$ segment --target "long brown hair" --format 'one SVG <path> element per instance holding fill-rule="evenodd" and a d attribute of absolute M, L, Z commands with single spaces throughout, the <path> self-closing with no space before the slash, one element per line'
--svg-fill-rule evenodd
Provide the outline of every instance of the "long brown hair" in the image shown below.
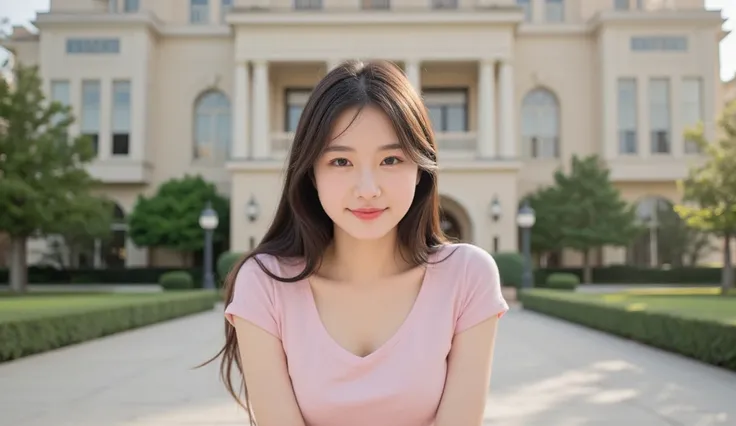
<path fill-rule="evenodd" d="M 236 275 L 246 261 L 252 257 L 264 272 L 273 279 L 283 282 L 297 282 L 313 274 L 319 267 L 323 254 L 333 238 L 333 223 L 321 206 L 313 180 L 313 167 L 327 145 L 336 119 L 344 112 L 351 109 L 361 110 L 369 105 L 379 108 L 391 119 L 403 151 L 419 166 L 420 177 L 411 206 L 398 225 L 398 240 L 401 254 L 412 265 L 426 264 L 431 254 L 448 241 L 440 227 L 436 144 L 426 109 L 420 97 L 399 67 L 387 61 L 347 61 L 334 68 L 316 85 L 305 106 L 297 127 L 289 155 L 283 192 L 273 221 L 259 245 L 249 253 L 231 270 L 224 283 L 226 307 L 232 300 Z M 231 378 L 232 364 L 236 365 L 242 379 L 242 370 L 235 328 L 225 320 L 226 342 L 216 356 L 201 365 L 205 365 L 222 355 L 220 374 L 229 392 L 238 403 L 251 413 L 245 380 L 240 388 L 245 396 L 245 405 L 237 396 Z M 283 259 L 301 258 L 305 265 L 304 271 L 293 277 L 280 277 L 268 270 L 257 258 L 257 254 L 267 254 Z"/>

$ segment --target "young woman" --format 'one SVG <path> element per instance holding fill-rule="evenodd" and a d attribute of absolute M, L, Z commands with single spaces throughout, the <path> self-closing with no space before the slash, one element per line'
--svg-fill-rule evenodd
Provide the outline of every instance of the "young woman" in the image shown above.
<path fill-rule="evenodd" d="M 284 190 L 272 223 L 259 246 L 234 268 L 226 283 L 226 343 L 220 353 L 222 377 L 234 398 L 240 402 L 230 377 L 233 361 L 244 378 L 245 406 L 258 426 L 480 426 L 483 422 L 498 319 L 509 307 L 501 295 L 499 272 L 490 254 L 472 245 L 448 243 L 439 226 L 436 143 L 423 101 L 399 68 L 389 62 L 348 62 L 332 70 L 314 89 L 298 124 L 286 171 Z"/>

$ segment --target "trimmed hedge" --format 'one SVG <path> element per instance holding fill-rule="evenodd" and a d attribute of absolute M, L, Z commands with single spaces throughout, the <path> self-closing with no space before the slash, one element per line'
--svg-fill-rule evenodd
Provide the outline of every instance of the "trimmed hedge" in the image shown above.
<path fill-rule="evenodd" d="M 237 252 L 226 252 L 221 254 L 217 260 L 216 268 L 218 279 L 218 283 L 222 283 L 225 279 L 230 271 L 235 265 L 238 262 L 242 259 L 245 253 Z"/>
<path fill-rule="evenodd" d="M 201 287 L 201 278 L 203 274 L 203 268 L 199 267 L 188 268 L 166 267 L 115 268 L 105 269 L 57 269 L 49 267 L 30 266 L 28 270 L 28 283 L 33 284 L 151 284 L 158 283 L 161 275 L 168 272 L 180 270 L 187 270 L 195 280 L 195 287 Z M 0 268 L 0 283 L 9 283 L 9 270 Z"/>
<path fill-rule="evenodd" d="M 565 297 L 566 292 L 537 290 L 520 291 L 519 298 L 524 308 L 552 316 L 643 343 L 731 370 L 736 371 L 736 324 L 728 324 L 698 319 L 680 317 L 671 313 L 639 311 L 628 311 L 624 307 L 571 299 Z"/>
<path fill-rule="evenodd" d="M 524 263 L 522 254 L 511 252 L 493 253 L 492 255 L 498 267 L 502 285 L 509 287 L 520 287 L 522 278 Z"/>
<path fill-rule="evenodd" d="M 623 265 L 596 267 L 592 269 L 592 284 L 697 284 L 710 285 L 720 283 L 722 268 L 700 267 L 686 267 L 666 269 L 649 268 Z M 535 284 L 542 286 L 546 283 L 548 276 L 554 273 L 567 273 L 576 274 L 582 283 L 583 273 L 582 268 L 541 268 L 534 271 Z"/>
<path fill-rule="evenodd" d="M 194 289 L 194 282 L 192 276 L 186 271 L 170 271 L 170 272 L 163 273 L 159 279 L 159 283 L 165 290 L 171 290 Z"/>
<path fill-rule="evenodd" d="M 90 309 L 45 316 L 4 320 L 0 322 L 0 362 L 8 361 L 33 354 L 51 350 L 131 329 L 213 309 L 220 296 L 218 292 L 191 291 L 152 295 L 146 300 L 126 303 L 115 306 L 98 306 Z"/>
<path fill-rule="evenodd" d="M 546 288 L 562 290 L 575 290 L 580 283 L 580 280 L 577 275 L 568 273 L 553 273 L 548 276 L 545 284 Z"/>

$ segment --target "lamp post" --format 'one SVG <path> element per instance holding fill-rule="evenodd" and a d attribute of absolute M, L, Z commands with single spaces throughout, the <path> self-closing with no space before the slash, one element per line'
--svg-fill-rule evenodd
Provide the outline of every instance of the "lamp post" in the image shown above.
<path fill-rule="evenodd" d="M 497 222 L 500 218 L 502 212 L 501 205 L 497 197 L 498 196 L 494 196 L 491 202 L 489 210 L 490 210 L 490 214 L 491 218 L 494 222 Z"/>
<path fill-rule="evenodd" d="M 253 222 L 257 220 L 260 212 L 259 206 L 254 196 L 251 196 L 246 206 L 246 214 L 249 221 Z"/>
<path fill-rule="evenodd" d="M 524 260 L 524 268 L 522 276 L 522 288 L 531 288 L 533 285 L 533 277 L 532 272 L 530 247 L 531 243 L 530 239 L 531 233 L 531 229 L 535 222 L 535 212 L 529 205 L 528 201 L 525 201 L 523 205 L 519 210 L 517 216 L 517 224 L 522 230 L 522 245 Z"/>
<path fill-rule="evenodd" d="M 199 219 L 199 225 L 205 232 L 204 257 L 204 276 L 203 287 L 206 289 L 211 290 L 215 288 L 213 269 L 213 233 L 219 223 L 219 219 L 216 211 L 212 208 L 211 203 L 208 201 L 205 208 L 201 213 Z"/>
<path fill-rule="evenodd" d="M 502 212 L 501 204 L 496 195 L 495 194 L 489 207 L 489 213 L 491 218 L 494 223 L 498 222 L 501 216 Z M 494 225 L 493 246 L 493 252 L 496 253 L 499 251 L 499 236 L 495 232 L 495 227 Z"/>

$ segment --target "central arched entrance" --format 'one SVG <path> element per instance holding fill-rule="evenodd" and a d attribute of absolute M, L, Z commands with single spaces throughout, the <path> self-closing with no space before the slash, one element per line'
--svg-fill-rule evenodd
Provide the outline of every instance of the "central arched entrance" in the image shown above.
<path fill-rule="evenodd" d="M 449 239 L 456 242 L 472 242 L 472 224 L 465 208 L 452 198 L 444 195 L 440 197 L 440 225 L 442 230 Z"/>

